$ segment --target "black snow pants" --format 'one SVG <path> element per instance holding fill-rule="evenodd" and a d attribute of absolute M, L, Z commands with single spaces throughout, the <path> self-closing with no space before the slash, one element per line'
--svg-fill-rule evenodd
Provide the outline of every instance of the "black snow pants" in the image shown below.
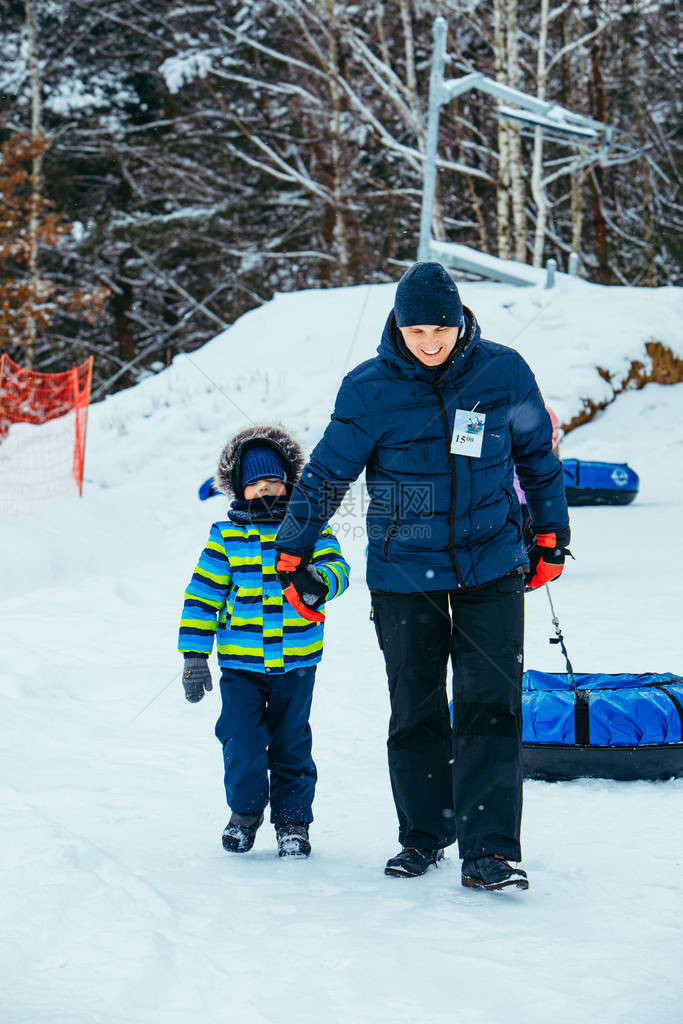
<path fill-rule="evenodd" d="M 390 779 L 399 822 L 400 845 L 429 849 L 450 845 L 457 838 L 462 859 L 497 853 L 514 861 L 521 859 L 520 832 L 522 806 L 521 720 L 521 682 L 523 667 L 524 579 L 517 573 L 464 593 L 443 591 L 404 594 L 375 591 L 371 594 L 376 633 L 385 658 L 391 705 L 388 745 Z M 453 664 L 454 717 L 452 730 L 446 695 L 446 678 L 449 655 Z"/>

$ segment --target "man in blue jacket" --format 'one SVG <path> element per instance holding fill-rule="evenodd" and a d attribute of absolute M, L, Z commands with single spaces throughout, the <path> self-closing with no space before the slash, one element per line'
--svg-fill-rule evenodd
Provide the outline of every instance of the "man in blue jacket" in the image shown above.
<path fill-rule="evenodd" d="M 385 659 L 391 702 L 388 748 L 391 783 L 398 816 L 401 851 L 387 862 L 385 873 L 405 877 L 421 875 L 443 856 L 443 848 L 458 839 L 464 886 L 478 888 L 529 887 L 526 873 L 508 863 L 521 860 L 520 833 L 522 803 L 521 696 L 524 590 L 538 587 L 560 575 L 570 537 L 561 463 L 552 453 L 552 427 L 532 372 L 516 350 L 482 339 L 474 314 L 462 305 L 456 286 L 440 263 L 415 263 L 401 279 L 376 357 L 360 364 L 343 379 L 330 423 L 302 473 L 275 541 L 278 550 L 306 564 L 321 529 L 339 505 L 349 484 L 365 469 L 369 496 L 367 577 L 377 635 Z M 524 545 L 513 477 L 515 466 L 527 498 L 535 539 L 529 553 Z M 445 692 L 448 657 L 453 661 L 454 719 L 452 731 Z"/>

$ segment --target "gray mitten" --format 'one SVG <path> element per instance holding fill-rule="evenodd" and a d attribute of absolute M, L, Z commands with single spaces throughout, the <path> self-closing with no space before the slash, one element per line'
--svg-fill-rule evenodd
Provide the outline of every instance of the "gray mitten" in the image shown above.
<path fill-rule="evenodd" d="M 186 698 L 189 702 L 195 703 L 200 701 L 204 695 L 204 691 L 211 691 L 213 687 L 207 658 L 198 656 L 184 659 L 184 664 L 182 680 Z"/>

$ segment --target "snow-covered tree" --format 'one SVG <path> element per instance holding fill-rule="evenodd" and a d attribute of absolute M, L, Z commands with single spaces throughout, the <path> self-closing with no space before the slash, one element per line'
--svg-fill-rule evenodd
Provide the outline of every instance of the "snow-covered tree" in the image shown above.
<path fill-rule="evenodd" d="M 435 234 L 488 251 L 541 263 L 552 254 L 563 268 L 572 249 L 580 253 L 582 272 L 598 281 L 660 284 L 679 281 L 680 195 L 675 39 L 679 13 L 673 0 L 569 0 L 547 5 L 518 0 L 256 0 L 148 0 L 111 0 L 96 6 L 86 0 L 5 0 L 0 21 L 0 143 L 29 132 L 38 98 L 43 128 L 53 143 L 38 160 L 42 194 L 73 224 L 58 252 L 42 247 L 43 270 L 63 293 L 98 283 L 111 294 L 96 329 L 61 308 L 34 344 L 38 368 L 59 369 L 91 353 L 95 354 L 94 394 L 127 385 L 168 363 L 177 351 L 190 350 L 277 290 L 392 279 L 416 255 L 433 20 L 439 13 L 448 19 L 449 75 L 476 70 L 614 125 L 635 155 L 629 164 L 580 162 L 567 147 L 499 119 L 491 99 L 471 91 L 442 110 Z M 34 69 L 31 73 L 28 7 L 34 24 Z"/>

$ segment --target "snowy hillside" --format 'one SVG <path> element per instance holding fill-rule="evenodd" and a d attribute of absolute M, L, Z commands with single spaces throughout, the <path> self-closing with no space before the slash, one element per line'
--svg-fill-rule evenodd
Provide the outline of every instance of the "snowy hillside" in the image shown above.
<path fill-rule="evenodd" d="M 385 752 L 388 697 L 363 579 L 363 521 L 360 511 L 337 520 L 341 543 L 352 567 L 352 588 L 329 609 L 324 660 L 318 671 L 312 723 L 319 776 L 310 862 L 278 862 L 271 827 L 261 828 L 251 855 L 230 858 L 219 845 L 225 814 L 220 749 L 212 733 L 220 702 L 215 691 L 196 707 L 184 701 L 175 644 L 183 590 L 212 521 L 224 514 L 224 498 L 199 503 L 196 487 L 211 474 L 224 439 L 248 421 L 279 420 L 311 447 L 322 433 L 343 372 L 373 354 L 393 297 L 393 285 L 281 295 L 160 375 L 91 409 L 83 499 L 54 499 L 30 517 L 0 520 L 0 683 L 4 721 L 1 744 L 0 869 L 4 885 L 0 939 L 0 1008 L 7 1024 L 211 1024 L 230 1020 L 241 1024 L 445 1022 L 525 1024 L 578 1021 L 671 1023 L 681 1018 L 683 782 L 526 784 L 523 846 L 529 893 L 479 894 L 461 888 L 454 847 L 442 868 L 414 881 L 384 877 L 383 862 L 398 849 Z M 563 444 L 562 455 L 627 461 L 641 476 L 640 494 L 631 507 L 573 509 L 573 562 L 553 592 L 574 667 L 581 671 L 683 671 L 680 524 L 683 501 L 683 384 L 624 394 L 591 424 L 572 433 Z M 609 391 L 595 366 L 623 374 L 649 340 L 662 341 L 683 357 L 681 290 L 604 288 L 562 277 L 554 291 L 466 283 L 461 294 L 477 315 L 484 336 L 516 346 L 533 366 L 545 397 L 565 422 L 580 409 L 583 396 L 601 400 Z M 527 599 L 527 666 L 562 671 L 543 592 Z"/>

